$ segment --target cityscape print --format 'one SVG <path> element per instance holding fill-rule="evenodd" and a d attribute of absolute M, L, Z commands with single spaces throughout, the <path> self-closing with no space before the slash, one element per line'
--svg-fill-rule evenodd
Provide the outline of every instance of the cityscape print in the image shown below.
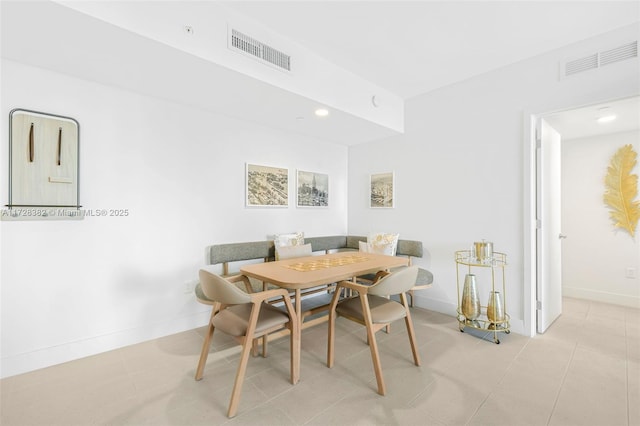
<path fill-rule="evenodd" d="M 327 207 L 328 205 L 329 190 L 328 183 L 328 175 L 319 173 L 300 171 L 297 172 L 297 207 Z"/>
<path fill-rule="evenodd" d="M 247 206 L 288 206 L 288 169 L 257 165 L 247 164 L 246 171 L 246 184 Z"/>
<path fill-rule="evenodd" d="M 370 178 L 370 208 L 394 208 L 394 175 L 392 171 L 388 173 L 372 174 Z"/>

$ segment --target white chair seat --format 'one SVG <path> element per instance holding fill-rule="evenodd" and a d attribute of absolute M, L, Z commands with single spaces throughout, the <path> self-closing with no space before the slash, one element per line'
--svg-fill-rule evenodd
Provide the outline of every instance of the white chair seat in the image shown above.
<path fill-rule="evenodd" d="M 232 336 L 243 336 L 246 334 L 253 305 L 247 304 L 232 306 L 218 313 L 212 320 L 214 327 Z M 263 303 L 260 310 L 257 324 L 256 325 L 255 334 L 260 335 L 265 331 L 277 326 L 281 326 L 289 322 L 289 314 L 266 303 Z"/>
<path fill-rule="evenodd" d="M 391 323 L 406 316 L 406 312 L 404 306 L 397 302 L 383 297 L 372 295 L 367 295 L 371 314 L 372 322 L 377 324 L 380 323 Z M 364 322 L 364 317 L 362 307 L 362 303 L 359 297 L 348 299 L 339 303 L 336 308 L 336 312 L 341 315 L 346 317 L 350 317 L 358 320 Z"/>

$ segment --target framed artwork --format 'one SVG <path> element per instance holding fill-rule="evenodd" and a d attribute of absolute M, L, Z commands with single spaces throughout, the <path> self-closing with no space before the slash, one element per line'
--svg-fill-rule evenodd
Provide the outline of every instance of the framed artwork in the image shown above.
<path fill-rule="evenodd" d="M 246 206 L 253 207 L 284 207 L 288 206 L 288 169 L 250 164 L 246 163 Z"/>
<path fill-rule="evenodd" d="M 387 172 L 389 173 L 370 174 L 370 208 L 394 208 L 394 172 Z"/>
<path fill-rule="evenodd" d="M 24 109 L 13 109 L 9 115 L 9 146 L 8 205 L 8 210 L 1 215 L 0 220 L 80 220 L 84 219 L 79 199 L 79 123 L 74 118 Z"/>
<path fill-rule="evenodd" d="M 329 193 L 328 178 L 327 174 L 303 171 L 297 170 L 297 207 L 328 207 Z"/>

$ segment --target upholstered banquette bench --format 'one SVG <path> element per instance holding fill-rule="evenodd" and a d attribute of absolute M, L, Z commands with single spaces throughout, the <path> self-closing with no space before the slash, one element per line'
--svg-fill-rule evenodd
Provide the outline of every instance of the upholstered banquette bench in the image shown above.
<path fill-rule="evenodd" d="M 221 265 L 221 275 L 228 278 L 234 278 L 240 275 L 239 268 L 244 264 L 257 261 L 262 262 L 267 262 L 275 260 L 276 250 L 274 240 L 218 244 L 206 247 L 206 264 L 211 265 Z M 328 309 L 332 296 L 333 284 L 310 289 L 304 292 L 301 299 L 302 325 L 303 329 L 314 326 L 327 320 L 325 313 Z M 359 251 L 360 242 L 366 242 L 368 237 L 360 236 L 325 236 L 321 237 L 304 237 L 304 244 L 311 244 L 312 253 L 327 253 L 339 251 Z M 398 239 L 395 255 L 408 257 L 408 262 L 410 266 L 413 257 L 423 257 L 423 247 L 420 241 Z M 431 287 L 433 276 L 431 272 L 425 269 L 419 268 L 419 272 L 414 288 L 409 292 L 410 298 L 410 305 L 413 307 L 414 291 Z M 234 280 L 239 287 L 250 293 L 268 289 L 268 284 L 249 279 Z M 203 300 L 201 291 L 199 284 L 196 289 L 196 297 Z M 373 279 L 373 275 L 357 278 L 365 281 Z"/>
<path fill-rule="evenodd" d="M 222 265 L 221 275 L 227 277 L 240 274 L 235 269 L 232 271 L 233 264 L 239 262 L 253 261 L 257 260 L 266 262 L 275 260 L 275 246 L 274 241 L 261 241 L 219 244 L 211 245 L 206 248 L 206 262 L 210 265 Z M 311 244 L 312 252 L 323 252 L 328 253 L 333 251 L 358 250 L 361 241 L 366 242 L 368 237 L 360 236 L 323 236 L 321 237 L 305 237 L 304 244 Z M 421 241 L 399 239 L 397 244 L 396 255 L 408 257 L 410 266 L 412 257 L 423 257 L 423 246 Z M 420 267 L 415 287 L 410 292 L 412 306 L 413 304 L 414 291 L 431 287 L 433 280 L 433 273 Z M 264 288 L 264 284 L 251 281 L 250 287 L 245 281 L 245 290 L 249 292 L 260 291 Z M 310 309 L 309 313 L 314 313 L 314 309 Z M 316 303 L 321 302 L 319 299 Z"/>

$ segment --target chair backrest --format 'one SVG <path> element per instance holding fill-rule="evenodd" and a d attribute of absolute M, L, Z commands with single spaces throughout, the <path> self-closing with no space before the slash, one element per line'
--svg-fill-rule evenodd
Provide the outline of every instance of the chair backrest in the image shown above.
<path fill-rule="evenodd" d="M 245 260 L 249 260 L 273 257 L 274 253 L 274 245 L 273 241 L 254 241 L 256 242 L 240 243 L 219 244 L 207 247 L 207 263 L 213 265 L 228 262 L 233 262 Z"/>
<path fill-rule="evenodd" d="M 312 246 L 312 251 L 314 252 L 321 251 L 328 252 L 332 250 L 337 250 L 341 249 L 348 248 L 346 236 L 328 236 L 324 237 L 305 237 L 305 243 L 310 243 Z"/>
<path fill-rule="evenodd" d="M 309 243 L 302 245 L 297 245 L 285 246 L 277 247 L 276 250 L 278 254 L 278 259 L 281 260 L 290 259 L 299 257 L 310 256 L 312 255 L 312 245 Z"/>
<path fill-rule="evenodd" d="M 370 287 L 368 291 L 369 294 L 381 296 L 385 296 L 397 294 L 405 292 L 409 290 L 415 285 L 418 273 L 418 266 L 410 266 L 399 269 L 384 277 Z"/>
<path fill-rule="evenodd" d="M 204 269 L 200 269 L 199 274 L 200 282 L 202 290 L 206 297 L 217 302 L 231 305 L 238 304 L 251 303 L 251 296 L 238 288 L 232 283 L 220 276 Z"/>
<path fill-rule="evenodd" d="M 399 255 L 411 257 L 423 257 L 423 245 L 421 241 L 408 240 L 404 240 L 400 239 L 402 240 L 398 240 L 396 255 Z"/>

